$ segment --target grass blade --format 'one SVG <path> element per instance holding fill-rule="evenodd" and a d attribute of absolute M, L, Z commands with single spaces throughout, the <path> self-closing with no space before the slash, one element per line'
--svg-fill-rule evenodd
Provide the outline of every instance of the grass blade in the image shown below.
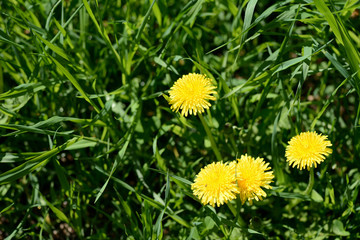
<path fill-rule="evenodd" d="M 66 68 L 54 58 L 50 56 L 49 56 L 59 69 L 59 73 L 64 74 L 68 79 L 80 93 L 84 98 L 87 101 L 93 106 L 97 113 L 101 112 L 100 111 L 100 110 L 96 104 L 89 98 L 87 94 L 82 88 L 78 82 Z"/>
<path fill-rule="evenodd" d="M 53 156 L 54 156 L 65 149 L 66 147 L 70 146 L 79 140 L 81 139 L 79 138 L 73 138 L 62 145 L 44 153 L 39 156 L 32 159 L 4 173 L 0 174 L 0 185 L 4 184 L 9 183 L 28 174 L 33 171 L 47 164 Z"/>

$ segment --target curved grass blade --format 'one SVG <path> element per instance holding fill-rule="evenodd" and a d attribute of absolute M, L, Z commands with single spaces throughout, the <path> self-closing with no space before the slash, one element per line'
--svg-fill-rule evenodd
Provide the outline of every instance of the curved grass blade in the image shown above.
<path fill-rule="evenodd" d="M 64 74 L 85 99 L 87 101 L 93 106 L 97 113 L 101 112 L 100 111 L 100 110 L 96 104 L 89 98 L 87 94 L 82 88 L 78 82 L 66 68 L 54 58 L 49 55 L 49 56 L 59 69 L 60 73 Z"/>
<path fill-rule="evenodd" d="M 89 15 L 96 27 L 96 28 L 105 41 L 106 44 L 110 49 L 114 55 L 115 57 L 115 59 L 122 72 L 126 72 L 122 60 L 120 56 L 113 46 L 105 30 L 106 29 L 102 30 L 98 22 L 95 17 L 95 16 L 90 7 L 90 6 L 86 0 L 83 0 L 83 3 Z"/>
<path fill-rule="evenodd" d="M 62 145 L 46 152 L 37 157 L 34 158 L 4 173 L 0 174 L 0 185 L 4 184 L 9 183 L 28 174 L 33 171 L 45 165 L 49 162 L 51 158 L 68 147 L 80 140 L 81 138 L 76 137 L 68 141 Z"/>
<path fill-rule="evenodd" d="M 111 176 L 103 170 L 98 167 L 94 167 L 97 168 L 95 169 L 107 176 L 111 177 L 111 179 L 122 187 L 130 191 L 135 193 L 145 201 L 147 201 L 150 205 L 159 210 L 163 210 L 164 206 L 163 204 L 141 193 L 138 193 L 135 189 L 125 182 L 113 176 Z M 192 225 L 182 218 L 175 213 L 170 209 L 172 208 L 168 207 L 166 209 L 166 214 L 167 214 L 174 220 L 184 226 L 188 228 L 192 228 Z"/>
<path fill-rule="evenodd" d="M 43 199 L 49 207 L 58 218 L 59 219 L 64 222 L 69 223 L 69 220 L 64 213 L 57 208 L 51 203 L 43 196 L 42 197 Z"/>
<path fill-rule="evenodd" d="M 118 166 L 120 162 L 124 157 L 126 151 L 129 144 L 134 131 L 135 126 L 139 119 L 141 114 L 141 106 L 136 103 L 134 103 L 138 105 L 137 107 L 135 115 L 132 116 L 132 122 L 130 128 L 126 133 L 125 136 L 122 137 L 120 141 L 123 145 L 117 155 L 111 171 L 108 177 L 108 178 L 98 193 L 95 199 L 94 204 L 98 201 L 102 194 L 105 190 L 113 174 Z"/>
<path fill-rule="evenodd" d="M 35 35 L 48 47 L 57 54 L 63 58 L 69 61 L 69 59 L 65 52 L 64 51 L 64 50 L 55 45 L 41 37 L 38 33 L 35 32 Z"/>
<path fill-rule="evenodd" d="M 325 111 L 326 109 L 334 99 L 334 96 L 335 98 L 337 92 L 349 79 L 350 78 L 354 77 L 356 73 L 355 73 L 351 76 L 350 76 L 347 78 L 335 89 L 327 100 L 323 107 L 317 115 L 313 121 L 310 128 L 311 132 L 313 130 L 317 122 Z"/>

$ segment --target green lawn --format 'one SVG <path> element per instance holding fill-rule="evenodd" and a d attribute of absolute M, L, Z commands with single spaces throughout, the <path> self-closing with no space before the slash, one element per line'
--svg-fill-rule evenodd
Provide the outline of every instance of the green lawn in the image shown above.
<path fill-rule="evenodd" d="M 360 21 L 358 0 L 244 0 L 142 0 L 1 0 L 0 8 L 0 239 L 288 239 L 360 239 L 360 204 L 358 195 L 360 184 Z M 264 191 L 263 200 L 243 202 L 239 195 L 220 206 L 203 203 L 200 196 L 194 193 L 194 182 L 200 171 L 211 164 L 222 162 L 227 166 L 245 154 L 263 159 L 273 173 L 271 189 L 260 188 Z M 178 79 L 191 73 L 205 75 L 214 92 L 208 100 L 210 107 L 201 114 L 184 116 L 174 106 L 171 88 Z M 289 140 L 301 133 L 314 131 L 327 137 L 332 152 L 315 168 L 299 169 L 289 165 L 287 151 Z M 242 167 L 239 176 L 255 176 L 254 167 Z M 184 88 L 192 101 L 191 83 Z M 208 179 L 209 184 L 217 184 L 216 174 Z M 241 189 L 242 185 L 237 179 L 232 187 Z M 226 176 L 227 169 L 219 177 Z"/>

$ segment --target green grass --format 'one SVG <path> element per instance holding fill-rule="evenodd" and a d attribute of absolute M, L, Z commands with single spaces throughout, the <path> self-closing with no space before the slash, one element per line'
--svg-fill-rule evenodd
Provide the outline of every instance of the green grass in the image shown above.
<path fill-rule="evenodd" d="M 0 239 L 121 239 L 360 239 L 360 209 L 358 193 L 360 184 L 359 162 L 360 158 L 360 32 L 359 1 L 288 0 L 276 1 L 195 0 L 191 1 L 77 0 L 4 0 L 0 4 Z M 264 158 L 274 170 L 275 179 L 264 201 L 241 205 L 237 201 L 215 208 L 201 205 L 192 193 L 190 185 L 201 168 L 221 157 L 225 163 L 245 153 Z M 171 111 L 167 100 L 168 90 L 178 78 L 191 72 L 204 73 L 217 84 L 217 99 L 201 119 L 197 116 L 183 117 Z M 285 158 L 285 148 L 291 137 L 310 129 L 329 136 L 334 152 L 316 169 L 313 189 L 309 196 L 304 194 L 310 173 L 289 167 Z"/>

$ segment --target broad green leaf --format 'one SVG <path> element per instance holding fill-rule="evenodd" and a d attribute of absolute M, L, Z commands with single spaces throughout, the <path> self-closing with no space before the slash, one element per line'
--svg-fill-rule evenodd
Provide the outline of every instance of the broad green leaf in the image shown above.
<path fill-rule="evenodd" d="M 263 234 L 259 232 L 252 229 L 248 229 L 248 232 L 251 234 L 263 235 Z"/>
<path fill-rule="evenodd" d="M 324 200 L 322 196 L 315 190 L 313 189 L 311 193 L 311 199 L 315 201 L 316 202 L 323 202 Z"/>
<path fill-rule="evenodd" d="M 204 220 L 204 224 L 207 230 L 210 230 L 214 227 L 215 223 L 212 219 L 211 217 L 207 216 L 206 216 Z"/>
<path fill-rule="evenodd" d="M 344 228 L 343 223 L 339 220 L 335 219 L 334 221 L 333 219 L 332 227 L 333 233 L 339 236 L 349 236 L 350 234 L 350 232 L 346 231 Z"/>

